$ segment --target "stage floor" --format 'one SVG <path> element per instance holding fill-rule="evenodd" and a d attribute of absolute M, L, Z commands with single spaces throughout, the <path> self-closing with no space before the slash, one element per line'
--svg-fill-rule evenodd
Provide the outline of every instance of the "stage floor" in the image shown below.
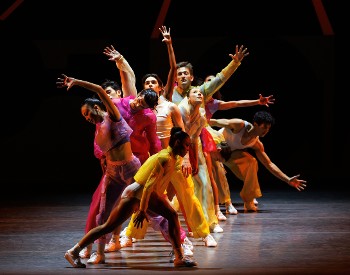
<path fill-rule="evenodd" d="M 194 245 L 194 257 L 198 264 L 197 268 L 174 268 L 172 263 L 169 263 L 171 247 L 163 238 L 161 234 L 149 227 L 145 240 L 139 240 L 131 247 L 115 252 L 106 254 L 106 264 L 96 265 L 88 265 L 86 269 L 74 269 L 64 258 L 64 252 L 77 242 L 83 235 L 87 212 L 92 194 L 40 195 L 36 197 L 24 196 L 15 200 L 3 195 L 0 206 L 0 275 L 13 274 L 129 274 L 155 275 L 160 274 L 282 274 L 350 274 L 350 203 L 349 194 L 324 191 L 307 190 L 302 192 L 289 188 L 285 190 L 263 190 L 263 197 L 259 199 L 259 213 L 245 213 L 240 199 L 237 194 L 232 194 L 233 203 L 239 211 L 239 215 L 226 215 L 228 220 L 220 223 L 225 232 L 213 234 L 218 243 L 217 248 L 205 247 L 201 240 L 190 238 Z M 179 216 L 182 224 L 186 228 L 183 217 Z"/>

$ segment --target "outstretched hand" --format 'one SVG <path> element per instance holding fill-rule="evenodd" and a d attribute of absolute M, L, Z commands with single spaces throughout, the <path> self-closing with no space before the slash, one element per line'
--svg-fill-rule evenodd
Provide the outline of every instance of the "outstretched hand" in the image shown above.
<path fill-rule="evenodd" d="M 305 190 L 304 189 L 306 186 L 305 182 L 307 181 L 298 179 L 300 175 L 296 175 L 296 176 L 291 177 L 288 183 L 291 186 L 295 188 L 299 191 Z"/>
<path fill-rule="evenodd" d="M 58 88 L 62 88 L 67 87 L 67 91 L 73 86 L 74 78 L 66 76 L 67 75 L 62 74 L 61 77 L 63 78 L 57 78 L 56 84 Z"/>
<path fill-rule="evenodd" d="M 103 53 L 109 58 L 108 60 L 114 61 L 118 61 L 118 60 L 123 57 L 122 56 L 113 46 L 112 44 L 109 48 L 108 46 L 104 49 Z"/>
<path fill-rule="evenodd" d="M 163 26 L 159 28 L 159 29 L 163 36 L 163 38 L 162 42 L 169 43 L 171 43 L 170 28 L 167 30 L 166 26 Z"/>
<path fill-rule="evenodd" d="M 232 58 L 237 62 L 241 62 L 245 56 L 249 55 L 249 52 L 247 52 L 247 48 L 243 48 L 243 45 L 240 46 L 236 45 L 235 52 L 234 56 L 233 54 L 229 54 L 230 57 L 231 55 L 231 59 Z"/>
<path fill-rule="evenodd" d="M 136 228 L 140 228 L 138 227 L 142 228 L 144 219 L 146 219 L 148 223 L 148 221 L 149 221 L 147 217 L 145 212 L 141 210 L 139 210 L 135 217 L 133 222 L 135 227 Z"/>
<path fill-rule="evenodd" d="M 268 107 L 269 107 L 269 104 L 274 104 L 275 98 L 274 100 L 273 95 L 271 95 L 267 97 L 265 97 L 260 94 L 259 95 L 259 103 L 260 105 L 264 105 Z"/>

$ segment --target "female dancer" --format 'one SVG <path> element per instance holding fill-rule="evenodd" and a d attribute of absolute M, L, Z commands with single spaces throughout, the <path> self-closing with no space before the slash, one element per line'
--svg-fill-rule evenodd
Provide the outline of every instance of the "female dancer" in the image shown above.
<path fill-rule="evenodd" d="M 97 93 L 101 99 L 101 101 L 95 98 L 90 98 L 86 99 L 81 107 L 81 113 L 87 121 L 96 125 L 95 140 L 96 143 L 106 157 L 106 167 L 101 180 L 102 180 L 99 214 L 97 218 L 97 224 L 103 224 L 108 218 L 110 213 L 120 197 L 121 194 L 126 186 L 133 182 L 133 177 L 136 173 L 141 165 L 139 159 L 134 156 L 131 149 L 130 138 L 132 130 L 122 117 L 119 112 L 118 108 L 114 104 L 106 92 L 101 86 L 85 81 L 62 75 L 62 78 L 58 78 L 57 83 L 58 87 L 67 87 L 68 90 L 77 85 Z M 105 259 L 104 250 L 106 242 L 106 234 L 101 234 L 95 240 L 99 240 L 97 252 L 93 254 L 87 262 L 93 264 L 104 263 Z M 79 260 L 75 265 L 81 265 Z M 107 111 L 104 110 L 104 105 Z"/>
<path fill-rule="evenodd" d="M 190 89 L 188 97 L 187 96 L 182 100 L 178 106 L 180 110 L 184 123 L 186 132 L 190 135 L 191 139 L 190 157 L 192 168 L 192 177 L 194 184 L 194 191 L 201 204 L 211 232 L 218 233 L 224 232 L 218 223 L 218 219 L 215 213 L 214 200 L 213 192 L 209 175 L 208 170 L 202 148 L 202 145 L 199 137 L 202 130 L 206 125 L 205 111 L 201 106 L 203 102 L 203 95 L 198 87 L 194 87 Z"/>

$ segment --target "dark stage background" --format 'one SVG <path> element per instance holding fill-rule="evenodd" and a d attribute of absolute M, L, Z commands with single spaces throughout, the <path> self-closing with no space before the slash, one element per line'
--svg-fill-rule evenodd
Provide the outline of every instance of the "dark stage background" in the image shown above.
<path fill-rule="evenodd" d="M 256 99 L 259 93 L 276 96 L 276 103 L 269 108 L 276 119 L 276 124 L 270 133 L 262 140 L 271 159 L 289 176 L 301 174 L 300 178 L 307 180 L 309 189 L 332 188 L 328 185 L 329 179 L 340 188 L 346 188 L 349 150 L 349 134 L 344 132 L 339 140 L 339 133 L 344 131 L 340 116 L 345 109 L 345 104 L 335 89 L 335 1 L 306 0 L 298 1 L 215 1 L 210 5 L 200 1 L 173 0 L 131 1 L 48 1 L 6 0 L 1 2 L 0 17 L 0 30 L 1 34 L 0 53 L 2 106 L 1 155 L 2 160 L 0 177 L 3 195 L 14 195 L 18 193 L 76 191 L 90 192 L 95 189 L 101 175 L 99 163 L 93 156 L 93 140 L 94 126 L 86 122 L 80 114 L 80 104 L 84 98 L 93 95 L 88 91 L 76 87 L 69 91 L 55 88 L 56 78 L 62 73 L 78 78 L 98 83 L 107 78 L 119 80 L 119 74 L 113 62 L 107 60 L 103 52 L 104 47 L 112 45 L 125 56 L 136 73 L 138 89 L 141 89 L 141 78 L 145 73 L 157 72 L 165 82 L 168 71 L 168 59 L 165 45 L 157 28 L 163 24 L 170 28 L 177 61 L 189 60 L 194 66 L 195 77 L 203 78 L 208 74 L 216 74 L 230 62 L 236 44 L 247 46 L 250 54 L 221 90 L 225 100 Z M 254 113 L 267 107 L 256 106 L 216 113 L 215 117 L 251 119 Z M 260 165 L 260 181 L 262 188 L 291 188 L 270 174 Z M 232 185 L 242 186 L 229 171 L 228 176 Z"/>

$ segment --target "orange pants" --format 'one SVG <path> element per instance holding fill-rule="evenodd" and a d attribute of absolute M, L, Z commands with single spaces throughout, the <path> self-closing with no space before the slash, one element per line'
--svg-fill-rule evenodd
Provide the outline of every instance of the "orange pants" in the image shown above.
<path fill-rule="evenodd" d="M 243 187 L 240 193 L 240 196 L 244 202 L 251 202 L 254 198 L 258 198 L 262 196 L 258 179 L 258 163 L 256 159 L 252 155 L 245 151 L 241 150 L 234 150 L 229 160 L 224 162 L 225 166 L 226 166 L 234 173 L 236 177 L 243 181 Z"/>

